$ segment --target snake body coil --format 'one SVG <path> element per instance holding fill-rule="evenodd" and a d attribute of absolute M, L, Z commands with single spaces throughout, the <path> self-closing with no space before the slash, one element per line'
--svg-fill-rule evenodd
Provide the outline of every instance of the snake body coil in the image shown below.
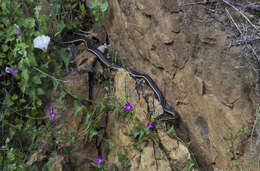
<path fill-rule="evenodd" d="M 170 114 L 172 120 L 173 119 L 177 119 L 178 117 L 178 116 L 177 112 L 171 109 L 167 108 L 165 103 L 165 99 L 163 95 L 155 83 L 149 75 L 140 73 L 133 70 L 129 68 L 125 68 L 117 64 L 114 64 L 106 58 L 106 57 L 100 50 L 96 48 L 91 45 L 91 40 L 86 37 L 82 37 L 82 38 L 75 40 L 78 41 L 83 41 L 87 44 L 88 50 L 89 51 L 98 57 L 100 61 L 106 65 L 107 67 L 112 68 L 116 70 L 121 69 L 123 69 L 133 77 L 136 78 L 141 78 L 145 80 L 155 93 L 157 96 L 161 105 L 163 108 L 164 112 Z M 70 42 L 74 42 L 76 41 L 72 41 Z"/>

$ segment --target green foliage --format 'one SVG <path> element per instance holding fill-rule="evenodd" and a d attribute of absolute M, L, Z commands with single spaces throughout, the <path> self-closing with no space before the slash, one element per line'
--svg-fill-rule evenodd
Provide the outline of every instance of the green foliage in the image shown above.
<path fill-rule="evenodd" d="M 57 50 L 58 57 L 59 55 L 62 60 L 66 68 L 66 71 L 70 70 L 68 69 L 70 60 L 71 60 L 72 54 L 66 54 L 65 51 L 67 49 L 63 48 L 61 50 Z"/>
<path fill-rule="evenodd" d="M 129 159 L 128 159 L 126 155 L 119 153 L 118 154 L 118 160 L 121 164 L 122 168 L 127 168 L 131 167 L 131 163 Z"/>
<path fill-rule="evenodd" d="M 194 161 L 190 160 L 189 163 L 190 164 L 186 167 L 186 171 L 191 171 L 194 166 L 195 168 L 195 164 Z"/>
<path fill-rule="evenodd" d="M 101 17 L 103 17 L 104 13 L 108 8 L 108 4 L 107 0 L 105 0 L 105 2 L 103 4 L 99 1 L 101 0 L 93 0 L 91 1 L 86 1 L 86 2 L 88 6 L 92 11 L 93 15 L 95 16 L 95 20 L 96 22 L 100 20 Z"/>
<path fill-rule="evenodd" d="M 197 167 L 195 168 L 199 169 L 198 163 L 196 161 L 194 153 L 191 150 L 191 143 L 192 143 L 191 141 L 187 142 L 185 142 L 179 138 L 176 134 L 174 127 L 172 126 L 167 132 L 168 135 L 175 138 L 175 139 L 179 141 L 186 146 L 186 149 L 187 147 L 191 155 L 191 161 L 190 159 L 189 164 L 186 168 L 187 171 L 192 170 L 192 168 Z M 172 166 L 175 167 L 177 166 Z"/>
<path fill-rule="evenodd" d="M 148 127 L 141 122 L 140 121 L 138 118 L 135 118 L 134 122 L 134 126 L 130 131 L 130 133 L 123 133 L 127 136 L 131 137 L 134 142 L 134 144 L 133 145 L 136 150 L 141 151 L 139 145 L 146 141 L 152 140 L 152 141 L 156 143 L 158 140 L 155 133 Z"/>
<path fill-rule="evenodd" d="M 65 155 L 66 153 L 69 157 L 70 161 L 72 161 L 74 164 L 76 162 L 77 158 L 78 157 L 74 156 L 71 154 L 72 148 L 71 146 L 64 146 L 63 148 L 62 146 L 64 153 L 65 151 Z"/>
<path fill-rule="evenodd" d="M 247 134 L 249 133 L 251 129 L 247 126 L 246 126 L 244 127 L 243 127 L 238 131 L 237 132 L 229 131 L 230 134 L 229 137 L 225 137 L 224 139 L 231 142 L 231 146 L 230 147 L 227 151 L 231 156 L 231 160 L 230 167 L 231 169 L 236 168 L 242 170 L 246 170 L 242 168 L 240 162 L 239 156 L 237 156 L 235 148 L 235 141 L 240 137 L 243 135 Z"/>
<path fill-rule="evenodd" d="M 55 134 L 45 125 L 39 126 L 43 129 L 36 129 L 35 126 L 41 125 L 43 119 L 47 119 L 48 117 L 39 118 L 38 116 L 42 113 L 42 109 L 45 107 L 44 100 L 47 94 L 47 90 L 53 85 L 55 91 L 62 83 L 55 77 L 62 77 L 64 74 L 64 69 L 68 70 L 71 55 L 66 54 L 65 49 L 56 50 L 52 38 L 48 47 L 48 51 L 45 52 L 39 49 L 35 49 L 33 45 L 33 41 L 37 36 L 44 35 L 56 35 L 66 32 L 71 29 L 77 29 L 80 23 L 74 21 L 75 16 L 81 19 L 87 15 L 83 8 L 83 3 L 76 0 L 50 0 L 48 5 L 43 1 L 36 1 L 28 0 L 18 1 L 0 0 L 0 13 L 1 17 L 0 28 L 0 73 L 3 77 L 0 77 L 0 103 L 1 107 L 0 112 L 1 133 L 0 134 L 1 140 L 0 145 L 5 146 L 6 150 L 0 152 L 0 170 L 25 170 L 25 165 L 24 161 L 35 151 L 36 144 L 32 143 L 37 136 L 49 138 Z M 16 77 L 4 71 L 6 67 L 17 68 L 18 72 Z M 56 137 L 56 142 L 67 140 L 59 133 L 60 137 Z M 70 140 L 75 141 L 75 136 L 72 128 Z M 62 91 L 59 100 L 60 102 L 67 94 Z M 47 170 L 51 163 L 47 163 L 42 170 Z M 35 166 L 28 166 L 26 169 L 33 168 L 37 170 Z M 76 107 L 75 114 L 80 110 Z"/>
<path fill-rule="evenodd" d="M 91 163 L 97 170 L 98 171 L 106 171 L 107 167 L 106 161 L 104 159 L 104 162 L 103 160 L 101 164 L 98 164 L 93 162 Z"/>
<path fill-rule="evenodd" d="M 73 117 L 76 117 L 79 112 L 84 108 L 81 104 L 80 106 L 76 100 L 74 102 L 74 112 Z"/>
<path fill-rule="evenodd" d="M 107 140 L 109 147 L 109 151 L 112 151 L 113 147 L 114 149 L 115 143 L 116 142 L 114 142 L 110 139 Z"/>

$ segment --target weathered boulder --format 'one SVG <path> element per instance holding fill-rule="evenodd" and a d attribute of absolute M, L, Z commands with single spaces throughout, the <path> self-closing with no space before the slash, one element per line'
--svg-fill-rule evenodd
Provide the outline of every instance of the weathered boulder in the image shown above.
<path fill-rule="evenodd" d="M 112 151 L 108 153 L 107 159 L 111 163 L 116 163 L 120 171 L 123 167 L 119 165 L 118 160 L 118 154 L 125 154 L 132 164 L 129 170 L 134 171 L 142 171 L 147 169 L 156 171 L 160 170 L 169 171 L 173 169 L 179 171 L 187 169 L 190 161 L 191 163 L 191 156 L 186 146 L 179 141 L 171 138 L 163 129 L 158 127 L 157 131 L 158 141 L 154 142 L 150 140 L 144 142 L 140 144 L 142 151 L 135 150 L 133 147 L 133 140 L 128 136 L 124 133 L 130 133 L 132 128 L 134 128 L 134 123 L 132 122 L 128 123 L 119 121 L 119 117 L 111 113 L 109 116 L 107 131 L 108 135 L 116 145 Z M 114 93 L 117 98 L 121 99 L 127 94 L 129 102 L 132 104 L 135 118 L 138 118 L 143 125 L 146 125 L 149 120 L 151 116 L 151 111 L 153 111 L 152 113 L 158 114 L 162 113 L 162 108 L 158 101 L 152 97 L 154 97 L 151 89 L 146 85 L 138 91 L 136 88 L 136 81 L 130 77 L 128 73 L 123 70 L 119 70 L 115 75 L 114 88 L 115 89 Z"/>
<path fill-rule="evenodd" d="M 252 160 L 257 160 L 257 158 L 249 159 L 250 153 L 250 138 L 247 133 L 242 133 L 241 129 L 247 126 L 252 127 L 255 116 L 256 103 L 260 100 L 254 95 L 254 91 L 251 85 L 253 82 L 253 74 L 247 70 L 236 70 L 235 66 L 243 65 L 244 61 L 237 58 L 240 54 L 240 49 L 235 47 L 227 51 L 227 37 L 230 33 L 224 26 L 219 23 L 214 22 L 209 24 L 196 22 L 191 22 L 187 18 L 187 14 L 193 19 L 207 17 L 206 12 L 199 6 L 190 6 L 189 10 L 185 11 L 181 10 L 180 6 L 183 1 L 177 0 L 168 0 L 164 1 L 158 0 L 111 0 L 104 20 L 105 26 L 108 31 L 110 41 L 115 49 L 120 43 L 120 51 L 123 61 L 130 67 L 140 72 L 149 74 L 164 94 L 166 98 L 178 112 L 182 121 L 182 125 L 188 129 L 189 138 L 192 142 L 192 148 L 200 164 L 201 170 L 232 170 L 231 164 L 240 161 L 239 165 L 243 168 L 247 168 L 251 167 L 254 171 L 257 167 L 257 164 L 250 164 Z M 239 134 L 235 139 L 230 138 L 231 132 Z"/>

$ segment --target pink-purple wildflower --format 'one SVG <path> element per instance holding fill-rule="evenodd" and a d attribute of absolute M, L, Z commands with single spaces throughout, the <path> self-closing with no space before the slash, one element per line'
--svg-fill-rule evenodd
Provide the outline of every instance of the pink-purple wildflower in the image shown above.
<path fill-rule="evenodd" d="M 128 102 L 129 103 L 125 104 L 124 109 L 130 111 L 132 108 L 131 104 Z"/>
<path fill-rule="evenodd" d="M 154 126 L 149 122 L 148 121 L 147 126 L 148 128 L 152 129 Z"/>
<path fill-rule="evenodd" d="M 49 110 L 50 114 L 49 112 L 50 116 L 51 117 L 49 118 L 54 119 L 56 115 L 57 114 L 53 112 L 53 108 L 51 107 Z"/>
<path fill-rule="evenodd" d="M 14 24 L 17 29 L 15 33 L 13 33 L 17 36 L 21 34 L 21 30 L 19 26 L 16 24 Z"/>
<path fill-rule="evenodd" d="M 0 72 L 0 77 L 2 77 L 2 74 Z"/>
<path fill-rule="evenodd" d="M 15 68 L 12 68 L 6 67 L 5 70 L 6 73 L 9 73 L 13 75 L 14 76 L 16 76 L 18 72 L 19 71 Z"/>
<path fill-rule="evenodd" d="M 97 164 L 100 165 L 102 163 L 102 159 L 101 156 L 98 156 L 97 160 Z"/>

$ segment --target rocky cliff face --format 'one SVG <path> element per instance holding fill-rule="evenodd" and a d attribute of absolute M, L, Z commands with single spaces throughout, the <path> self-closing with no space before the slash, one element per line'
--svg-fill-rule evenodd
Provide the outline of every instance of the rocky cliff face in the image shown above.
<path fill-rule="evenodd" d="M 242 50 L 238 47 L 227 48 L 228 44 L 227 38 L 232 34 L 225 26 L 217 22 L 194 22 L 199 18 L 205 18 L 206 21 L 208 16 L 203 6 L 190 5 L 185 8 L 180 8 L 182 1 L 176 0 L 113 0 L 109 2 L 109 9 L 104 20 L 105 26 L 108 31 L 110 41 L 113 47 L 120 51 L 123 63 L 139 72 L 149 74 L 161 90 L 172 107 L 178 111 L 181 119 L 181 127 L 187 127 L 186 135 L 192 142 L 192 149 L 196 156 L 202 170 L 235 170 L 239 167 L 232 167 L 232 164 L 239 163 L 240 168 L 246 168 L 257 169 L 257 156 L 250 154 L 250 145 L 254 144 L 254 136 L 250 137 L 245 128 L 251 128 L 255 119 L 255 109 L 259 99 L 256 95 L 253 87 L 254 75 L 250 70 L 238 70 L 234 68 L 245 63 L 239 56 Z M 259 155 L 259 150 L 254 152 Z"/>

